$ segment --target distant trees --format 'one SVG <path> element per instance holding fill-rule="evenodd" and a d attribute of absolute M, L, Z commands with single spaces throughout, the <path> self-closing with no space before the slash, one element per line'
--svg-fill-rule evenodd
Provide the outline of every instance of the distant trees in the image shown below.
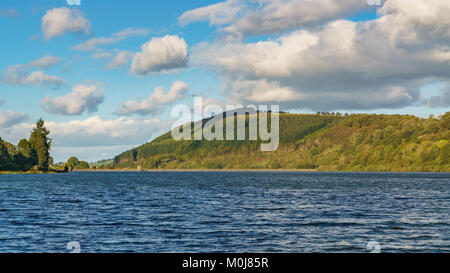
<path fill-rule="evenodd" d="M 4 141 L 0 138 L 0 170 L 6 170 L 9 168 L 9 164 L 11 160 L 11 159 L 5 144 L 4 145 Z"/>
<path fill-rule="evenodd" d="M 77 159 L 79 158 L 74 157 L 70 157 L 66 163 L 66 166 L 72 169 L 76 169 L 74 168 L 81 162 Z"/>
<path fill-rule="evenodd" d="M 48 171 L 50 164 L 52 160 L 49 154 L 51 146 L 51 140 L 48 136 L 50 132 L 44 127 L 44 122 L 41 118 L 34 127 L 29 140 L 25 139 L 20 140 L 17 147 L 0 139 L 0 171 L 27 171 L 36 166 L 39 171 Z"/>
<path fill-rule="evenodd" d="M 405 115 L 349 114 L 320 112 L 315 115 L 293 114 L 280 114 L 280 148 L 274 153 L 261 153 L 259 147 L 260 141 L 205 141 L 174 141 L 169 132 L 148 143 L 121 154 L 114 159 L 114 167 L 131 167 L 142 166 L 146 169 L 194 169 L 198 168 L 266 169 L 315 169 L 333 171 L 450 171 L 450 112 L 438 117 L 428 119 Z"/>
<path fill-rule="evenodd" d="M 79 169 L 89 169 L 90 167 L 88 162 L 84 161 L 80 161 L 79 165 L 76 167 Z"/>
<path fill-rule="evenodd" d="M 79 161 L 77 157 L 72 157 L 70 158 L 69 158 L 65 165 L 66 166 L 71 169 L 89 169 L 90 167 L 88 162 L 84 161 Z"/>

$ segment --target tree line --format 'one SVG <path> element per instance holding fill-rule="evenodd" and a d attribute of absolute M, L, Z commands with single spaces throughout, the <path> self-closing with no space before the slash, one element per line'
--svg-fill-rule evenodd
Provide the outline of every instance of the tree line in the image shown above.
<path fill-rule="evenodd" d="M 280 114 L 280 146 L 277 151 L 269 153 L 260 152 L 258 141 L 208 141 L 204 140 L 174 141 L 169 132 L 150 142 L 116 156 L 114 160 L 114 168 L 135 168 L 140 165 L 145 169 L 315 169 L 323 171 L 416 171 L 425 172 L 429 171 L 450 172 L 450 112 L 440 116 L 431 116 L 427 119 L 408 115 L 345 114 L 335 113 L 299 114 Z"/>
<path fill-rule="evenodd" d="M 54 162 L 49 153 L 52 141 L 49 137 L 50 132 L 45 128 L 43 119 L 39 119 L 31 133 L 29 139 L 21 139 L 16 147 L 12 144 L 5 141 L 0 137 L 0 171 L 28 171 L 32 169 L 45 172 L 48 171 L 50 166 Z"/>

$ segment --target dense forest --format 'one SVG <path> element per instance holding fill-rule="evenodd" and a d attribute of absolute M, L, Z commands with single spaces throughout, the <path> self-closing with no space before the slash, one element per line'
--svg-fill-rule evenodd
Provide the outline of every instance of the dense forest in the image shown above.
<path fill-rule="evenodd" d="M 49 170 L 49 166 L 53 163 L 49 153 L 51 146 L 51 140 L 48 136 L 50 132 L 44 127 L 44 122 L 41 118 L 36 124 L 28 140 L 24 139 L 20 140 L 17 146 L 14 145 L 5 141 L 0 138 L 0 171 L 28 171 L 33 169 L 36 171 L 45 172 Z"/>
<path fill-rule="evenodd" d="M 409 115 L 388 115 L 362 114 L 342 115 L 338 113 L 318 113 L 314 115 L 280 113 L 280 146 L 276 152 L 260 152 L 260 141 L 222 141 L 190 140 L 174 141 L 169 132 L 151 142 L 121 154 L 114 159 L 114 167 L 119 168 L 125 167 L 151 169 L 313 169 L 323 171 L 427 171 L 450 172 L 450 112 L 440 117 L 421 118 Z M 203 120 L 204 124 L 209 120 Z"/>

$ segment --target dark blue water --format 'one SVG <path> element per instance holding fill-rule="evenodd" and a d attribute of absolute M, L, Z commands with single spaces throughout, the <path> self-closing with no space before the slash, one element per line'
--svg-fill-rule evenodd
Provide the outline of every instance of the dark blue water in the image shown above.
<path fill-rule="evenodd" d="M 0 175 L 0 252 L 70 252 L 65 248 L 70 241 L 78 241 L 82 252 L 368 252 L 367 243 L 371 241 L 379 242 L 382 252 L 450 252 L 449 216 L 450 212 L 450 174 L 371 174 L 349 173 L 72 173 L 66 174 L 32 175 Z"/>

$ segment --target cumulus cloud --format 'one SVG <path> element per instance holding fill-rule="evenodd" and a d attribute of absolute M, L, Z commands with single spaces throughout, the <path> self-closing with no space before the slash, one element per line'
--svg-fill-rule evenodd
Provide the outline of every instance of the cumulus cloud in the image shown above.
<path fill-rule="evenodd" d="M 48 88 L 53 89 L 58 89 L 64 85 L 65 85 L 65 80 L 61 78 L 56 76 L 52 76 L 48 75 L 41 71 L 34 71 L 28 74 L 24 66 L 20 65 L 16 65 L 8 67 L 4 77 L 4 80 L 6 83 L 18 85 L 34 85 Z"/>
<path fill-rule="evenodd" d="M 380 17 L 374 20 L 359 22 L 340 20 L 333 21 L 313 30 L 297 30 L 281 36 L 277 39 L 249 43 L 239 42 L 203 44 L 194 48 L 191 60 L 194 65 L 206 66 L 217 72 L 224 80 L 225 88 L 233 102 L 246 103 L 258 102 L 279 103 L 288 108 L 308 108 L 316 110 L 367 109 L 404 107 L 418 102 L 421 95 L 420 87 L 438 79 L 449 79 L 450 45 L 450 3 L 444 0 L 435 1 L 413 0 L 406 5 L 400 0 L 388 0 L 379 11 Z"/>
<path fill-rule="evenodd" d="M 143 28 L 128 28 L 123 30 L 122 30 L 113 34 L 109 37 L 94 38 L 90 39 L 83 43 L 74 46 L 70 49 L 76 50 L 87 51 L 96 51 L 100 50 L 99 46 L 117 43 L 126 39 L 130 37 L 137 36 L 146 36 L 151 32 L 147 29 Z"/>
<path fill-rule="evenodd" d="M 89 34 L 91 30 L 91 24 L 89 20 L 85 18 L 82 12 L 76 8 L 72 9 L 64 7 L 60 8 L 55 8 L 48 10 L 42 18 L 41 26 L 45 39 L 49 40 L 55 37 L 60 36 L 68 32 Z"/>
<path fill-rule="evenodd" d="M 56 76 L 52 76 L 48 75 L 41 71 L 34 71 L 30 72 L 30 70 L 38 68 L 42 70 L 51 68 L 53 66 L 57 63 L 61 61 L 61 58 L 47 55 L 39 59 L 34 60 L 27 64 L 20 64 L 9 66 L 6 71 L 3 79 L 6 83 L 18 85 L 34 85 L 53 89 L 57 89 L 65 85 L 65 81 L 61 78 Z"/>
<path fill-rule="evenodd" d="M 113 120 L 107 120 L 103 119 L 98 116 L 94 116 L 83 120 L 77 120 L 59 123 L 55 122 L 47 122 L 46 124 L 51 132 L 51 136 L 54 140 L 54 146 L 100 146 L 135 144 L 141 144 L 148 141 L 165 126 L 161 120 L 157 119 L 153 119 L 137 120 L 124 117 Z"/>
<path fill-rule="evenodd" d="M 158 133 L 169 128 L 169 123 L 160 120 L 155 118 L 141 120 L 124 117 L 110 120 L 102 118 L 98 116 L 94 116 L 81 120 L 76 120 L 61 122 L 45 121 L 45 126 L 49 129 L 53 147 L 81 147 L 141 144 L 148 141 Z M 2 137 L 7 140 L 16 143 L 21 139 L 28 136 L 35 123 L 25 123 L 21 122 L 6 128 L 2 132 Z"/>
<path fill-rule="evenodd" d="M 147 75 L 152 74 L 173 72 L 175 70 L 183 68 L 187 65 L 188 53 L 188 47 L 184 39 L 174 35 L 167 35 L 161 38 L 153 38 L 142 46 L 141 51 L 135 54 L 132 60 L 131 69 L 131 73 L 139 75 Z"/>
<path fill-rule="evenodd" d="M 135 114 L 144 115 L 157 113 L 161 110 L 161 106 L 165 104 L 171 103 L 179 99 L 183 99 L 185 95 L 184 92 L 189 89 L 189 85 L 187 83 L 180 81 L 175 81 L 172 85 L 170 90 L 166 93 L 164 93 L 164 88 L 160 87 L 155 88 L 154 93 L 150 95 L 149 99 L 143 99 L 135 101 L 128 101 L 121 104 L 119 109 L 115 114 L 122 115 L 130 115 Z"/>
<path fill-rule="evenodd" d="M 0 111 L 0 128 L 6 128 L 20 123 L 28 119 L 28 115 L 26 113 L 11 111 Z"/>
<path fill-rule="evenodd" d="M 50 76 L 46 74 L 41 71 L 35 71 L 30 73 L 27 77 L 23 78 L 21 84 L 28 85 L 33 85 L 46 86 L 50 88 L 56 89 L 60 87 L 65 84 L 64 80 L 56 76 Z"/>
<path fill-rule="evenodd" d="M 256 0 L 252 1 L 238 0 L 229 0 L 226 1 L 187 11 L 179 17 L 180 24 L 183 25 L 196 21 L 209 21 L 211 25 L 222 26 L 221 31 L 231 37 L 240 38 L 243 36 L 248 36 L 266 34 L 276 34 L 293 29 L 317 26 L 323 23 L 350 15 L 358 11 L 368 9 L 367 0 L 348 0 L 344 1 L 326 0 Z"/>
<path fill-rule="evenodd" d="M 45 126 L 49 129 L 52 140 L 52 147 L 51 154 L 55 159 L 55 161 L 65 161 L 71 156 L 75 155 L 84 160 L 97 160 L 103 158 L 109 158 L 138 145 L 147 142 L 165 132 L 170 130 L 171 123 L 154 118 L 150 119 L 134 119 L 123 117 L 111 120 L 105 119 L 98 116 L 94 116 L 83 120 L 75 120 L 64 122 L 45 121 Z M 21 139 L 29 136 L 34 124 L 22 122 L 7 128 L 2 128 L 2 138 L 12 143 L 17 143 Z"/>
<path fill-rule="evenodd" d="M 287 87 L 282 86 L 276 82 L 269 82 L 264 79 L 259 80 L 246 80 L 238 81 L 231 83 L 233 90 L 238 93 L 247 101 L 262 103 L 269 101 L 274 102 L 288 102 L 294 100 L 298 100 L 302 99 L 302 95 L 295 92 L 293 88 Z M 254 90 L 259 90 L 259 92 L 254 92 Z"/>
<path fill-rule="evenodd" d="M 105 91 L 96 85 L 84 85 L 80 84 L 75 86 L 74 86 L 71 93 L 59 97 L 53 98 L 48 96 L 42 100 L 41 105 L 46 112 L 53 113 L 63 115 L 79 115 L 85 112 L 92 113 L 97 111 L 97 106 L 104 102 L 104 95 Z"/>

